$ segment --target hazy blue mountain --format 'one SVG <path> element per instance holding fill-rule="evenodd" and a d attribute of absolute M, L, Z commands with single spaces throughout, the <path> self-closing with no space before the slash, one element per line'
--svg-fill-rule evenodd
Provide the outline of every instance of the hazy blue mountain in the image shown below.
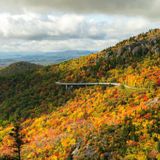
<path fill-rule="evenodd" d="M 13 63 L 21 61 L 24 61 L 37 64 L 45 65 L 57 63 L 70 59 L 75 58 L 89 54 L 95 51 L 81 50 L 68 50 L 66 51 L 58 51 L 43 53 L 45 52 L 37 53 L 0 53 L 0 66 L 7 66 Z"/>

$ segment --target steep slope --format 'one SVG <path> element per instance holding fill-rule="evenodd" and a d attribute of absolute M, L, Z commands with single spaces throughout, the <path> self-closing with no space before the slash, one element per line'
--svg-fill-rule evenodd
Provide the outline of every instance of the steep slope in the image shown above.
<path fill-rule="evenodd" d="M 13 119 L 10 113 L 20 115 L 24 118 L 31 117 L 24 121 L 21 127 L 25 143 L 22 150 L 22 158 L 36 160 L 45 159 L 51 160 L 58 159 L 69 159 L 73 158 L 79 160 L 116 159 L 114 160 L 124 159 L 128 160 L 133 159 L 160 159 L 160 132 L 159 128 L 160 122 L 160 52 L 160 30 L 156 29 L 122 42 L 111 48 L 107 49 L 95 54 L 66 62 L 60 64 L 42 68 L 36 71 L 27 74 L 13 76 L 8 78 L 0 77 L 0 83 L 1 94 L 0 97 L 0 115 L 2 118 L 2 124 L 5 125 L 4 120 Z M 127 89 L 122 86 L 117 88 L 115 87 L 106 88 L 97 86 L 93 87 L 74 88 L 74 89 L 67 91 L 61 86 L 56 86 L 55 81 L 70 82 L 117 82 L 131 86 L 136 87 L 136 89 Z M 7 126 L 0 129 L 0 156 L 14 156 L 14 152 L 10 146 L 13 140 L 8 134 L 12 126 Z"/>
<path fill-rule="evenodd" d="M 68 96 L 63 88 L 60 88 L 54 84 L 55 81 L 78 82 L 95 82 L 99 81 L 106 82 L 116 82 L 125 83 L 132 86 L 139 85 L 139 87 L 144 85 L 147 87 L 150 85 L 156 85 L 158 82 L 158 76 L 154 81 L 150 81 L 148 77 L 141 77 L 140 73 L 136 78 L 130 73 L 132 78 L 133 79 L 129 81 L 130 78 L 124 78 L 126 72 L 125 69 L 130 66 L 131 72 L 134 72 L 139 66 L 141 61 L 143 62 L 145 58 L 147 63 L 155 63 L 150 65 L 155 67 L 155 74 L 158 74 L 156 67 L 159 68 L 159 53 L 158 51 L 160 47 L 159 44 L 159 30 L 152 30 L 146 34 L 142 34 L 138 36 L 134 37 L 129 40 L 124 41 L 111 48 L 105 50 L 96 54 L 92 54 L 92 55 L 73 60 L 56 65 L 45 67 L 37 71 L 26 73 L 28 74 L 15 74 L 11 76 L 5 78 L 0 76 L 0 88 L 1 92 L 0 97 L 0 111 L 2 119 L 12 119 L 14 113 L 20 112 L 23 113 L 24 117 L 28 117 L 31 112 L 31 115 L 38 115 L 44 111 L 52 110 L 56 107 L 61 105 L 67 101 L 70 96 Z M 151 70 L 146 72 L 152 72 L 152 68 Z M 139 83 L 139 79 L 141 79 L 141 83 Z M 6 115 L 11 112 L 13 114 Z M 155 59 L 154 62 L 150 60 Z M 19 70 L 22 70 L 21 66 Z"/>

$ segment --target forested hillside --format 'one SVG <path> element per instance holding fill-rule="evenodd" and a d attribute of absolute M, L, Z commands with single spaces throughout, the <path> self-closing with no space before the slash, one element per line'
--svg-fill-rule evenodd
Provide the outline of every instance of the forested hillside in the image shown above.
<path fill-rule="evenodd" d="M 106 159 L 121 160 L 145 160 L 160 159 L 160 63 L 160 29 L 155 29 L 119 43 L 115 46 L 109 48 L 97 53 L 51 66 L 43 67 L 39 66 L 25 72 L 15 72 L 11 74 L 0 74 L 0 146 L 0 159 L 16 159 L 17 155 L 14 134 L 10 134 L 15 126 L 15 120 L 19 127 L 19 132 L 22 136 L 18 137 L 24 142 L 21 145 L 21 158 L 27 160 L 57 160 L 69 159 L 80 160 L 102 160 Z M 123 84 L 119 87 L 102 87 L 98 86 L 84 87 L 78 87 L 67 90 L 62 86 L 56 86 L 55 81 L 66 82 L 115 82 Z M 124 84 L 134 88 L 125 88 Z"/>

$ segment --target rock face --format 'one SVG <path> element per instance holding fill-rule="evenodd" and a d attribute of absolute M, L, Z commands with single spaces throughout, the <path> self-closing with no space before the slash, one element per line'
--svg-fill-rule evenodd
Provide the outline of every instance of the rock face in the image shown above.
<path fill-rule="evenodd" d="M 141 58 L 139 57 L 145 56 L 149 54 L 151 55 L 152 54 L 156 54 L 158 57 L 160 54 L 160 34 L 159 37 L 154 37 L 150 39 L 138 41 L 137 43 L 137 38 L 132 38 L 134 39 L 133 43 L 128 44 L 124 43 L 127 45 L 122 45 L 122 48 L 121 46 L 115 49 L 107 52 L 106 57 L 107 58 L 113 59 L 110 57 L 115 57 L 119 58 L 119 57 L 123 58 L 132 57 L 130 56 L 135 57 Z M 111 53 L 113 54 L 110 54 Z"/>
<path fill-rule="evenodd" d="M 132 55 L 134 56 L 138 56 L 142 54 L 142 47 L 140 46 L 136 46 L 132 51 Z"/>
<path fill-rule="evenodd" d="M 119 48 L 117 54 L 117 56 L 122 56 L 124 53 L 126 49 L 126 47 L 121 47 L 123 48 Z"/>

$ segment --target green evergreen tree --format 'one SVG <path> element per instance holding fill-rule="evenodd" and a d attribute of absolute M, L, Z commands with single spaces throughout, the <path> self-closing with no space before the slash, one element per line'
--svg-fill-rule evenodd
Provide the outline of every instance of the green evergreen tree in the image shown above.
<path fill-rule="evenodd" d="M 14 140 L 14 142 L 13 146 L 10 146 L 14 148 L 15 156 L 16 160 L 21 160 L 21 151 L 23 143 L 22 136 L 21 132 L 20 134 L 21 130 L 21 127 L 19 118 L 15 118 L 17 119 L 13 122 L 13 128 L 10 134 L 11 138 L 12 136 Z"/>

